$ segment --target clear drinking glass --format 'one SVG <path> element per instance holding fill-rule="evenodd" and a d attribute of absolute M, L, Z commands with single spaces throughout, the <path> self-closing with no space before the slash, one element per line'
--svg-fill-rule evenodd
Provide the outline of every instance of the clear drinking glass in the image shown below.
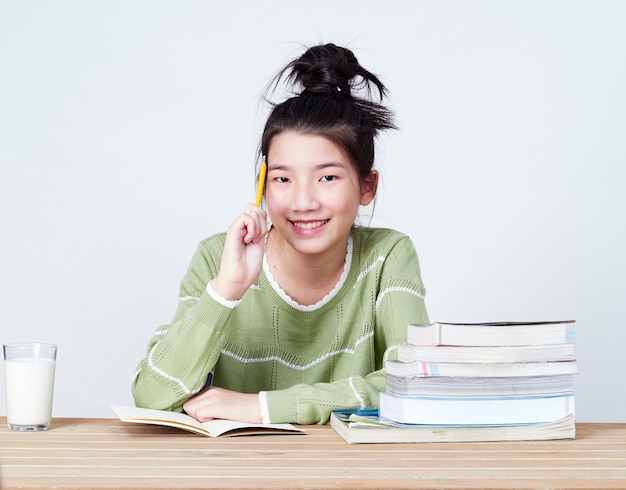
<path fill-rule="evenodd" d="M 24 342 L 22 343 L 11 343 L 3 345 L 5 368 L 5 378 L 7 422 L 10 429 L 22 431 L 32 431 L 45 430 L 50 427 L 51 420 L 57 346 L 53 344 L 45 343 Z"/>

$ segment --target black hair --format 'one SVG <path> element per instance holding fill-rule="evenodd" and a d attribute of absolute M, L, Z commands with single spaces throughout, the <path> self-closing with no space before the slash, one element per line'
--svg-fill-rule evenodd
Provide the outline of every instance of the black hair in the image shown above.
<path fill-rule="evenodd" d="M 283 78 L 288 86 L 301 88 L 300 93 L 274 106 L 264 128 L 260 150 L 261 156 L 267 156 L 273 138 L 286 131 L 295 131 L 302 134 L 311 134 L 325 136 L 344 151 L 355 168 L 361 182 L 371 173 L 374 163 L 374 139 L 381 130 L 394 129 L 393 113 L 380 103 L 388 92 L 379 78 L 361 66 L 351 50 L 332 44 L 310 47 L 304 54 L 290 63 L 278 73 L 270 84 L 275 89 Z M 354 95 L 357 90 L 365 91 L 367 98 Z M 373 88 L 377 92 L 379 103 L 372 100 Z"/>

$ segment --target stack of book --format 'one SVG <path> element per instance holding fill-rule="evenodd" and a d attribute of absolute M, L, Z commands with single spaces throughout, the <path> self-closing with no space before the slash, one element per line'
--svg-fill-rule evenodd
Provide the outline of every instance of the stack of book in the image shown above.
<path fill-rule="evenodd" d="M 387 377 L 386 391 L 381 393 L 378 413 L 363 413 L 335 412 L 331 418 L 331 425 L 349 442 L 402 442 L 522 440 L 574 438 L 575 432 L 574 397 L 574 376 L 578 370 L 574 352 L 575 321 L 458 324 L 440 323 L 407 326 L 408 345 L 399 346 L 397 360 L 387 360 L 385 366 Z M 374 427 L 384 430 L 372 431 Z"/>

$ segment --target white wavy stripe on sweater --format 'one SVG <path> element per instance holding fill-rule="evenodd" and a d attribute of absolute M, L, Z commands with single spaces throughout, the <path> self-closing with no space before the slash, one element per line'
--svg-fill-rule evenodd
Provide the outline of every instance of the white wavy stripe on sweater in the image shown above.
<path fill-rule="evenodd" d="M 425 297 L 418 291 L 413 289 L 397 286 L 399 287 L 390 287 L 380 292 L 377 298 L 375 306 L 375 310 L 377 311 L 381 302 L 388 293 L 393 292 L 402 292 L 411 294 L 416 296 L 422 299 Z"/>
<path fill-rule="evenodd" d="M 200 299 L 200 297 L 187 295 L 189 296 L 181 296 L 178 298 L 180 302 L 183 302 L 191 300 L 195 301 L 199 301 Z"/>
<path fill-rule="evenodd" d="M 182 380 L 171 375 L 170 375 L 161 369 L 156 366 L 153 361 L 153 354 L 155 350 L 160 343 L 159 340 L 153 347 L 150 351 L 147 358 L 147 363 L 150 369 L 162 377 L 168 380 L 175 383 L 182 389 L 185 394 L 192 395 L 198 393 L 202 389 L 203 385 L 201 385 L 197 388 L 193 390 L 189 389 L 182 381 Z"/>
<path fill-rule="evenodd" d="M 355 349 L 340 349 L 326 354 L 305 365 L 298 365 L 287 361 L 279 356 L 274 355 L 260 358 L 246 358 L 224 349 L 220 353 L 243 363 L 252 363 L 276 361 L 290 368 L 303 371 L 312 367 L 315 365 L 320 363 L 329 358 L 343 353 L 354 354 L 357 346 L 361 343 L 374 335 L 373 331 L 366 334 L 355 342 Z"/>
<path fill-rule="evenodd" d="M 366 406 L 365 402 L 360 394 L 357 390 L 353 383 L 353 377 L 350 377 L 348 381 L 351 388 L 354 394 L 354 395 L 357 399 L 359 401 L 360 409 L 364 409 L 367 407 Z"/>
<path fill-rule="evenodd" d="M 356 280 L 354 285 L 353 288 L 355 288 L 360 281 L 361 280 L 370 272 L 374 269 L 380 264 L 383 264 L 385 260 L 385 257 L 381 255 L 368 267 L 360 273 Z"/>
<path fill-rule="evenodd" d="M 384 365 L 385 363 L 388 359 L 391 352 L 398 349 L 400 345 L 401 344 L 395 344 L 397 345 L 390 346 L 386 349 L 383 355 L 383 368 L 384 370 Z"/>

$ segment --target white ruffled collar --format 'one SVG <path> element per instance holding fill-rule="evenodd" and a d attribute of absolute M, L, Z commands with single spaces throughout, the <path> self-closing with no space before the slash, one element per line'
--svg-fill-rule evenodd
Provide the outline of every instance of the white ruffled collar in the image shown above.
<path fill-rule="evenodd" d="M 331 291 L 315 304 L 311 305 L 302 305 L 291 298 L 280 286 L 271 273 L 267 256 L 267 251 L 264 255 L 263 262 L 263 270 L 271 286 L 284 301 L 294 308 L 298 310 L 307 312 L 317 310 L 329 302 L 338 292 L 344 285 L 351 267 L 352 258 L 353 240 L 352 235 L 349 235 L 347 245 L 346 256 L 342 273 L 339 279 Z"/>

